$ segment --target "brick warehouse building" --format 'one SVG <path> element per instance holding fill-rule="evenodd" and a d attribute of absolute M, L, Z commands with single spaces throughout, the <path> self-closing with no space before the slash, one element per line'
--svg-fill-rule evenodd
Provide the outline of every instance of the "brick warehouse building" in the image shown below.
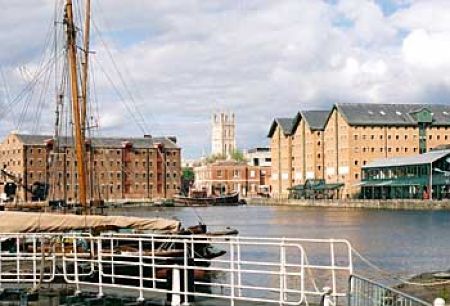
<path fill-rule="evenodd" d="M 359 196 L 361 175 L 361 167 L 372 161 L 383 158 L 414 155 L 426 152 L 441 145 L 450 143 L 450 106 L 444 105 L 410 104 L 386 104 L 336 103 L 330 111 L 322 112 L 319 119 L 313 124 L 314 130 L 310 124 L 311 120 L 308 116 L 308 112 L 299 112 L 290 122 L 277 119 L 271 125 L 269 136 L 271 140 L 272 158 L 280 161 L 272 163 L 273 197 L 286 197 L 293 186 L 297 184 L 304 184 L 306 179 L 324 179 L 327 184 L 339 183 L 344 184 L 340 192 L 340 197 L 351 198 Z M 303 122 L 305 126 L 305 131 L 298 132 Z M 304 151 L 300 148 L 303 142 L 306 146 Z"/>
<path fill-rule="evenodd" d="M 238 162 L 230 160 L 223 161 L 218 161 L 210 164 L 194 167 L 195 179 L 195 190 L 204 190 L 209 194 L 227 194 L 237 192 L 242 196 L 249 196 L 268 195 L 270 191 L 270 166 L 251 166 L 244 162 Z"/>
<path fill-rule="evenodd" d="M 180 190 L 181 167 L 180 148 L 176 144 L 176 139 L 172 137 L 162 137 L 154 138 L 150 136 L 140 138 L 92 138 L 86 142 L 86 156 L 88 180 L 93 183 L 88 185 L 88 198 L 99 198 L 107 200 L 129 199 L 170 198 Z M 42 135 L 27 135 L 10 133 L 0 145 L 0 163 L 5 170 L 20 179 L 21 183 L 31 189 L 35 182 L 49 184 L 49 199 L 65 199 L 69 202 L 76 201 L 78 188 L 77 179 L 75 153 L 71 144 L 72 138 L 61 138 L 58 151 L 54 150 L 56 146 L 52 136 Z M 18 186 L 18 199 L 24 201 L 31 201 L 31 193 Z M 4 185 L 8 178 L 2 177 L 0 183 Z M 3 186 L 0 191 L 3 192 Z"/>

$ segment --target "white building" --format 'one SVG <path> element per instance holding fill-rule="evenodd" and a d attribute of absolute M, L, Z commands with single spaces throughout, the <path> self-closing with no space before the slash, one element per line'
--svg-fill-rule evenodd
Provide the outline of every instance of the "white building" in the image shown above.
<path fill-rule="evenodd" d="M 235 117 L 234 113 L 226 113 L 222 112 L 220 113 L 214 113 L 212 117 L 212 154 L 220 154 L 228 157 L 236 150 L 235 127 Z"/>
<path fill-rule="evenodd" d="M 244 152 L 244 156 L 250 166 L 257 166 L 270 167 L 271 165 L 271 153 L 270 148 L 262 147 L 256 147 L 258 148 L 253 148 L 248 150 Z"/>

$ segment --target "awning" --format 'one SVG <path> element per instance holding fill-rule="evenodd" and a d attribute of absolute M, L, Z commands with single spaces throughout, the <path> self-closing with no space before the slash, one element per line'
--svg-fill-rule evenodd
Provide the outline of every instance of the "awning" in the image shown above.
<path fill-rule="evenodd" d="M 334 190 L 340 188 L 345 185 L 342 183 L 332 183 L 328 184 L 324 184 L 313 186 L 312 190 Z"/>
<path fill-rule="evenodd" d="M 368 187 L 378 187 L 383 186 L 392 185 L 393 181 L 392 180 L 389 180 L 385 181 L 366 181 L 361 182 L 361 186 Z"/>

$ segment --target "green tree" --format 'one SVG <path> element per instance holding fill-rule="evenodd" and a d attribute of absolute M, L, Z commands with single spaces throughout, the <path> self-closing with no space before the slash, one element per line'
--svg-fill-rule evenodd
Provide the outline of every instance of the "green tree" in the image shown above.
<path fill-rule="evenodd" d="M 182 169 L 182 179 L 183 179 L 187 181 L 193 181 L 195 179 L 195 175 L 193 169 L 188 167 L 186 167 Z"/>
<path fill-rule="evenodd" d="M 206 159 L 206 163 L 208 164 L 213 163 L 220 160 L 225 160 L 226 158 L 227 157 L 222 154 L 213 154 L 209 156 Z"/>
<path fill-rule="evenodd" d="M 231 159 L 238 162 L 247 162 L 246 158 L 244 156 L 243 152 L 239 150 L 234 150 L 231 154 Z"/>

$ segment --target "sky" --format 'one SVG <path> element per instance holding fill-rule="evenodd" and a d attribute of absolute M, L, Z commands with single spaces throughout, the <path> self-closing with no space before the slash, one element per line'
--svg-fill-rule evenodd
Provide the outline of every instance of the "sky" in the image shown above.
<path fill-rule="evenodd" d="M 91 99 L 93 103 L 93 122 L 100 127 L 100 135 L 141 136 L 145 133 L 155 135 L 176 135 L 185 158 L 195 158 L 210 152 L 211 116 L 214 111 L 233 111 L 237 119 L 237 142 L 240 149 L 268 145 L 267 133 L 274 117 L 293 117 L 298 110 L 328 109 L 336 102 L 390 103 L 450 103 L 450 22 L 450 0 L 267 0 L 151 0 L 94 0 L 93 4 L 92 71 Z M 22 132 L 52 133 L 55 104 L 55 81 L 38 74 L 45 61 L 54 22 L 55 2 L 59 6 L 60 1 L 40 0 L 14 1 L 0 0 L 0 130 L 0 137 L 14 129 Z M 34 88 L 26 87 L 36 79 Z M 57 19 L 57 26 L 61 24 L 61 18 Z M 82 0 L 74 0 L 77 6 Z"/>

